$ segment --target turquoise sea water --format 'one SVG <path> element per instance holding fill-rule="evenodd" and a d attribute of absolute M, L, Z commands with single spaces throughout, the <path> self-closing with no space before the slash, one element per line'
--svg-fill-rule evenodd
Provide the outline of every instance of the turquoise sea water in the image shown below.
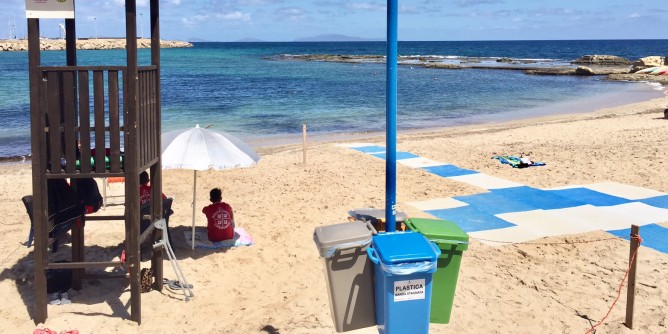
<path fill-rule="evenodd" d="M 318 42 L 314 43 L 196 43 L 192 49 L 163 49 L 161 55 L 162 67 L 163 131 L 192 126 L 214 124 L 214 129 L 228 132 L 250 141 L 270 140 L 277 137 L 300 136 L 302 124 L 307 124 L 310 135 L 385 131 L 385 64 L 349 64 L 302 61 L 278 61 L 270 58 L 280 54 L 385 54 L 385 42 Z M 521 71 L 479 69 L 448 70 L 406 66 L 398 66 L 398 126 L 400 130 L 449 126 L 532 116 L 558 112 L 587 112 L 596 108 L 649 99 L 663 94 L 655 85 L 606 81 L 603 77 L 545 76 L 526 75 Z M 611 54 L 634 60 L 651 55 L 664 55 L 668 49 L 668 40 L 615 40 L 611 41 L 497 41 L 475 42 L 399 42 L 399 55 L 439 55 L 445 60 L 461 57 L 478 57 L 493 64 L 498 57 L 536 60 L 543 66 L 562 65 L 587 54 Z M 29 105 L 27 52 L 2 52 L 0 56 L 0 142 L 0 157 L 24 156 L 30 154 Z M 84 65 L 124 65 L 125 50 L 105 51 L 78 51 L 78 63 Z M 46 65 L 64 65 L 65 52 L 60 51 L 42 52 L 42 63 Z M 149 63 L 149 50 L 140 50 L 140 60 L 144 65 Z"/>

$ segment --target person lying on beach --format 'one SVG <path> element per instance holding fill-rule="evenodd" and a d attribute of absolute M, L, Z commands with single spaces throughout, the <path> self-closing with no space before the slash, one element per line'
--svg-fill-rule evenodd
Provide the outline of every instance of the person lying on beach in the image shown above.
<path fill-rule="evenodd" d="M 220 188 L 215 188 L 210 191 L 210 198 L 211 204 L 203 208 L 202 212 L 206 215 L 208 223 L 207 227 L 208 239 L 212 242 L 216 242 L 235 238 L 234 237 L 234 230 L 235 226 L 232 208 L 229 204 L 222 202 L 222 192 Z"/>
<path fill-rule="evenodd" d="M 547 164 L 543 162 L 537 162 L 532 160 L 527 156 L 522 155 L 518 156 L 493 156 L 492 159 L 498 159 L 501 163 L 510 165 L 514 168 L 524 168 L 534 166 L 544 166 Z"/>
<path fill-rule="evenodd" d="M 527 156 L 521 155 L 520 158 L 520 167 L 527 167 L 533 165 L 534 162 L 530 160 Z"/>

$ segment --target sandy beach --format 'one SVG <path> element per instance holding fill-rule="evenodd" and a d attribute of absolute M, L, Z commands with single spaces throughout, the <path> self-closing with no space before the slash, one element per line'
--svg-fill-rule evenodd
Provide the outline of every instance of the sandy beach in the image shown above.
<path fill-rule="evenodd" d="M 129 288 L 126 279 L 86 279 L 82 291 L 71 291 L 72 305 L 49 306 L 47 323 L 35 325 L 32 319 L 33 299 L 32 250 L 21 245 L 28 235 L 29 221 L 20 197 L 31 194 L 30 164 L 0 166 L 0 215 L 5 216 L 0 227 L 4 242 L 0 246 L 2 265 L 0 293 L 5 298 L 0 307 L 0 333 L 31 333 L 37 327 L 59 331 L 76 329 L 84 333 L 334 333 L 322 263 L 312 237 L 314 228 L 347 221 L 348 210 L 367 207 L 384 208 L 385 161 L 336 145 L 345 142 L 311 142 L 304 165 L 301 144 L 257 148 L 263 159 L 253 168 L 198 173 L 196 228 L 205 229 L 206 221 L 200 209 L 208 203 L 208 190 L 220 186 L 224 199 L 234 207 L 236 222 L 250 234 L 256 244 L 228 249 L 191 251 L 182 235 L 191 225 L 192 170 L 165 170 L 163 192 L 175 198 L 170 224 L 176 253 L 188 282 L 194 285 L 195 298 L 187 303 L 181 295 L 166 289 L 142 294 L 142 325 L 129 321 Z M 535 119 L 399 134 L 397 149 L 530 186 L 546 188 L 611 181 L 668 193 L 668 122 L 663 113 L 668 104 L 668 97 L 584 114 L 559 115 Z M 431 324 L 430 333 L 584 333 L 605 316 L 615 299 L 628 265 L 629 243 L 602 231 L 538 239 L 530 243 L 491 247 L 473 238 L 463 256 L 451 321 L 448 325 Z M 598 327 L 596 333 L 668 333 L 668 255 L 642 246 L 638 254 L 637 288 L 633 332 L 624 326 L 627 288 L 604 323 Z M 431 217 L 407 203 L 485 192 L 481 188 L 429 174 L 419 169 L 397 166 L 397 208 L 412 217 Z M 87 259 L 109 260 L 120 255 L 123 238 L 123 222 L 87 222 L 86 229 Z M 548 165 L 538 168 L 515 169 L 490 158 L 495 155 L 519 154 L 524 152 Z M 123 206 L 110 205 L 96 214 L 123 214 Z M 353 141 L 384 145 L 384 137 L 354 138 Z M 110 184 L 107 195 L 122 195 L 123 184 Z M 52 258 L 69 259 L 67 243 Z M 165 262 L 165 278 L 176 278 L 169 264 Z M 377 333 L 375 326 L 351 333 Z"/>

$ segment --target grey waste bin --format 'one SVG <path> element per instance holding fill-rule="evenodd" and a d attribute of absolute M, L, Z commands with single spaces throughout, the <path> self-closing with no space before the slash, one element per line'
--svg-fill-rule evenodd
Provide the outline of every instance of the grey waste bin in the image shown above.
<path fill-rule="evenodd" d="M 373 232 L 370 226 L 363 222 L 356 221 L 352 222 L 317 227 L 314 232 L 314 240 L 324 261 L 327 286 L 329 291 L 330 309 L 336 331 L 341 332 L 375 326 L 375 311 L 373 267 L 367 256 L 366 248 L 371 244 Z"/>

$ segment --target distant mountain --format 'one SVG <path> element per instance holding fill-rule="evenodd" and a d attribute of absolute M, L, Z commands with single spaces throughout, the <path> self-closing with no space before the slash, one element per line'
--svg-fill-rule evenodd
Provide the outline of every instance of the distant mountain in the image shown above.
<path fill-rule="evenodd" d="M 187 42 L 209 42 L 211 41 L 199 38 L 191 38 L 187 40 L 189 41 Z"/>
<path fill-rule="evenodd" d="M 234 41 L 236 42 L 265 42 L 264 40 L 253 38 L 244 38 L 242 39 Z"/>
<path fill-rule="evenodd" d="M 322 41 L 326 42 L 349 41 L 386 41 L 382 38 L 367 38 L 355 37 L 337 34 L 322 34 L 318 35 L 309 37 L 300 38 L 293 40 L 296 42 L 317 42 Z"/>

